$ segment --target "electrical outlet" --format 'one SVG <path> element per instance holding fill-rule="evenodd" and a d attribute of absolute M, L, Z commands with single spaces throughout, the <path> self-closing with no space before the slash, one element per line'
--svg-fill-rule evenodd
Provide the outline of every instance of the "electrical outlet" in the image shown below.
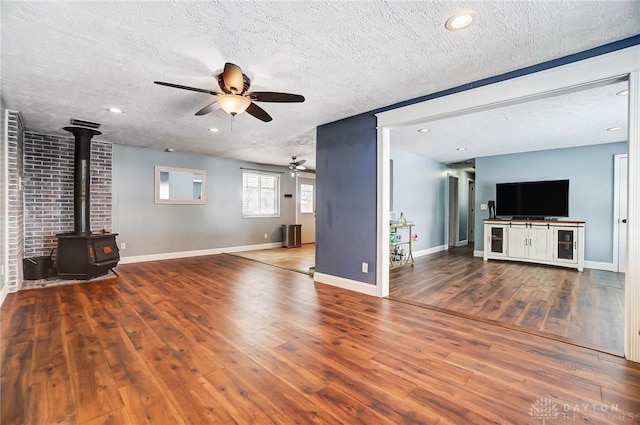
<path fill-rule="evenodd" d="M 368 273 L 368 263 L 366 262 L 362 262 L 362 272 L 364 273 Z"/>
<path fill-rule="evenodd" d="M 266 232 L 264 235 L 265 240 L 266 239 L 268 239 L 268 235 Z"/>
<path fill-rule="evenodd" d="M 480 210 L 487 210 L 488 208 L 488 204 L 481 204 L 480 206 Z"/>
<path fill-rule="evenodd" d="M 126 248 L 126 242 L 121 242 L 120 244 L 120 248 L 121 250 L 125 250 Z"/>

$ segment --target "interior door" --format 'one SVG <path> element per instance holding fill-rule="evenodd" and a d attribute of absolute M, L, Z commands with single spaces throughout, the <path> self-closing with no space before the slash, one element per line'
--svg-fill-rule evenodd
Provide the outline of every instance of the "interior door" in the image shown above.
<path fill-rule="evenodd" d="M 298 195 L 297 210 L 297 223 L 302 225 L 301 244 L 315 243 L 315 179 L 308 177 L 298 177 L 297 186 Z"/>
<path fill-rule="evenodd" d="M 627 180 L 628 168 L 628 155 L 620 155 L 618 158 L 618 164 L 617 171 L 618 175 L 617 181 L 618 187 L 616 191 L 617 193 L 618 213 L 616 218 L 618 229 L 618 251 L 618 256 L 617 260 L 618 268 L 618 272 L 624 273 L 626 270 L 626 254 L 627 232 L 627 210 L 628 206 L 627 202 L 628 194 Z"/>

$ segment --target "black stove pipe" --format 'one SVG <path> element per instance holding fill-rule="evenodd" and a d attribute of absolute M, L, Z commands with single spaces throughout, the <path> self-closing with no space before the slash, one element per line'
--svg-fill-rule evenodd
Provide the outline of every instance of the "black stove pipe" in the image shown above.
<path fill-rule="evenodd" d="M 72 126 L 64 127 L 64 130 L 71 132 L 75 138 L 74 167 L 74 235 L 87 235 L 91 234 L 90 225 L 90 197 L 91 175 L 90 171 L 91 147 L 91 140 L 93 136 L 103 134 L 95 129 Z"/>

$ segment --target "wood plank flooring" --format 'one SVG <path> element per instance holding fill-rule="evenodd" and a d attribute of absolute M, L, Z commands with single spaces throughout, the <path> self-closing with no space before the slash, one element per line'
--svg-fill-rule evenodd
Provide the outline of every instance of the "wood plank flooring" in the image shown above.
<path fill-rule="evenodd" d="M 108 425 L 124 424 L 506 424 L 623 424 L 640 422 L 640 366 L 611 355 L 387 299 L 374 298 L 320 284 L 302 274 L 224 254 L 211 256 L 117 266 L 121 277 L 105 281 L 10 293 L 1 310 L 1 424 L 46 424 Z"/>
<path fill-rule="evenodd" d="M 476 318 L 495 321 L 508 325 L 517 326 L 568 339 L 618 355 L 623 353 L 624 309 L 624 278 L 622 274 L 589 269 L 581 273 L 573 269 L 505 261 L 486 261 L 472 257 L 472 248 L 457 248 L 427 256 L 416 258 L 415 266 L 393 269 L 390 273 L 390 298 L 409 301 L 419 305 L 432 306 Z"/>
<path fill-rule="evenodd" d="M 308 274 L 310 267 L 315 267 L 315 243 L 311 243 L 292 248 L 277 248 L 236 252 L 231 254 L 238 256 L 271 265 Z"/>

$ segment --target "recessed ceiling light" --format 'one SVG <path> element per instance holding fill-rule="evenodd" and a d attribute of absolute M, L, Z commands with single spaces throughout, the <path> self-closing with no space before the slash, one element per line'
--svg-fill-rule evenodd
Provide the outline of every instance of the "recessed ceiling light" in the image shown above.
<path fill-rule="evenodd" d="M 621 96 L 627 96 L 629 93 L 629 89 L 626 89 L 616 93 L 616 95 Z"/>
<path fill-rule="evenodd" d="M 166 147 L 165 152 L 170 152 L 168 153 L 173 152 L 174 152 L 174 149 L 172 148 L 167 148 Z"/>
<path fill-rule="evenodd" d="M 472 11 L 464 11 L 456 14 L 452 16 L 446 21 L 445 26 L 449 31 L 455 31 L 463 29 L 469 26 L 475 19 L 476 13 Z"/>
<path fill-rule="evenodd" d="M 213 132 L 217 132 L 220 130 L 216 128 L 209 128 L 208 131 Z"/>
<path fill-rule="evenodd" d="M 468 149 L 465 147 L 460 147 L 456 149 L 459 151 L 465 151 Z"/>
<path fill-rule="evenodd" d="M 108 111 L 115 114 L 122 114 L 123 112 L 124 111 L 120 109 L 115 107 L 111 107 L 106 109 L 108 110 Z"/>
<path fill-rule="evenodd" d="M 423 133 L 425 133 L 431 131 L 429 128 L 422 128 L 418 130 L 418 132 Z"/>
<path fill-rule="evenodd" d="M 623 129 L 623 127 L 617 126 L 616 127 L 612 127 L 606 129 L 609 131 L 618 131 Z"/>

